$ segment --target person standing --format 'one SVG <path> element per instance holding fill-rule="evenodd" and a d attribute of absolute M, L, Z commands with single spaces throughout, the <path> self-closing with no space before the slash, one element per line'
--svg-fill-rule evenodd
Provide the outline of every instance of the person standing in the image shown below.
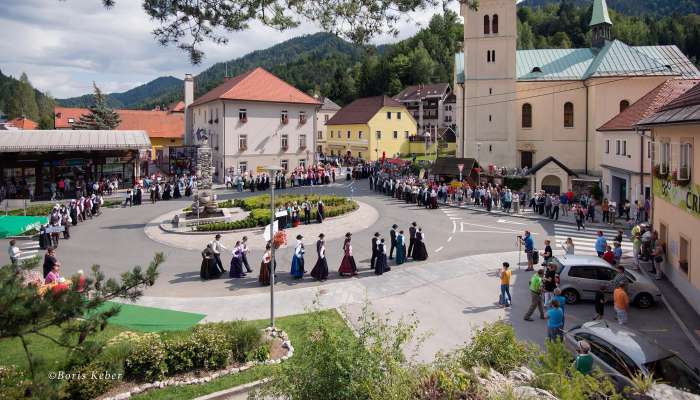
<path fill-rule="evenodd" d="M 651 254 L 652 258 L 652 263 L 656 276 L 656 280 L 661 280 L 663 277 L 663 273 L 662 266 L 664 262 L 665 257 L 665 253 L 663 243 L 659 238 L 655 236 L 653 251 Z"/>
<path fill-rule="evenodd" d="M 295 247 L 294 254 L 292 259 L 291 274 L 294 279 L 301 279 L 305 271 L 304 268 L 304 255 L 305 251 L 303 241 L 302 243 L 303 237 L 301 234 L 296 236 L 297 243 Z"/>
<path fill-rule="evenodd" d="M 545 266 L 549 265 L 549 262 L 553 256 L 553 251 L 551 247 L 551 241 L 547 239 L 546 241 L 545 239 L 545 247 L 543 253 L 542 251 L 543 260 L 543 264 L 541 265 Z"/>
<path fill-rule="evenodd" d="M 306 199 L 306 196 L 302 204 L 302 208 L 304 213 L 304 223 L 307 225 L 311 223 L 311 207 L 307 197 Z"/>
<path fill-rule="evenodd" d="M 211 250 L 213 254 L 213 259 L 216 266 L 221 273 L 225 272 L 221 258 L 221 251 L 227 249 L 220 241 L 221 235 L 216 233 L 214 241 L 210 242 L 211 246 Z"/>
<path fill-rule="evenodd" d="M 606 302 L 605 295 L 604 291 L 607 289 L 606 285 L 601 285 L 595 294 L 594 302 L 595 314 L 591 320 L 599 320 L 603 319 L 604 315 L 604 311 Z"/>
<path fill-rule="evenodd" d="M 597 253 L 598 257 L 602 258 L 606 250 L 607 244 L 607 242 L 602 231 L 599 230 L 597 233 L 597 238 L 595 244 L 595 249 Z"/>
<path fill-rule="evenodd" d="M 383 237 L 378 243 L 377 248 L 377 256 L 374 269 L 376 275 L 381 275 L 385 272 L 391 271 L 387 264 L 387 260 L 385 240 Z"/>
<path fill-rule="evenodd" d="M 614 291 L 614 307 L 616 314 L 618 323 L 622 325 L 626 324 L 628 320 L 629 298 L 624 288 L 624 284 L 620 282 Z"/>
<path fill-rule="evenodd" d="M 16 240 L 12 239 L 9 241 L 8 252 L 9 256 L 11 264 L 11 265 L 16 266 L 18 266 L 21 253 L 20 249 L 16 246 Z"/>
<path fill-rule="evenodd" d="M 522 240 L 524 246 L 524 250 L 526 254 L 528 267 L 527 267 L 526 271 L 534 271 L 534 242 L 529 231 L 525 231 Z"/>
<path fill-rule="evenodd" d="M 582 208 L 579 204 L 578 206 L 576 206 L 574 210 L 576 222 L 577 224 L 577 231 L 580 231 L 582 228 L 585 232 L 585 224 L 584 226 L 585 216 Z"/>
<path fill-rule="evenodd" d="M 266 244 L 266 248 L 262 258 L 258 280 L 261 286 L 267 286 L 271 284 L 270 276 L 272 273 L 272 268 L 271 245 L 269 242 Z"/>
<path fill-rule="evenodd" d="M 559 215 L 560 201 L 558 196 L 554 195 L 551 196 L 552 209 L 551 213 L 550 218 L 556 220 L 554 221 L 558 221 Z"/>
<path fill-rule="evenodd" d="M 314 267 L 311 272 L 311 276 L 316 279 L 321 281 L 325 281 L 328 277 L 328 266 L 326 258 L 326 251 L 324 237 L 326 236 L 322 233 L 321 233 L 316 243 L 317 257 L 317 261 Z"/>
<path fill-rule="evenodd" d="M 559 306 L 562 312 L 562 322 L 561 329 L 564 329 L 565 325 L 566 307 L 566 299 L 562 294 L 561 289 L 557 287 L 554 291 L 549 304 L 545 304 L 546 306 L 551 307 L 551 303 L 555 300 L 559 302 Z"/>
<path fill-rule="evenodd" d="M 509 269 L 509 262 L 503 262 L 502 267 L 499 272 L 500 284 L 500 288 L 499 305 L 506 307 L 510 307 L 512 302 L 512 296 L 511 298 L 509 287 L 512 274 L 512 270 Z"/>
<path fill-rule="evenodd" d="M 371 240 L 371 258 L 370 265 L 373 270 L 375 267 L 376 261 L 378 257 L 378 246 L 380 238 L 380 234 L 377 232 L 375 232 L 373 237 Z"/>
<path fill-rule="evenodd" d="M 427 260 L 428 256 L 427 249 L 424 242 L 425 236 L 423 232 L 421 227 L 419 227 L 416 233 L 415 243 L 412 256 L 413 260 L 418 261 L 422 261 Z"/>
<path fill-rule="evenodd" d="M 412 257 L 414 245 L 415 245 L 415 239 L 417 230 L 416 225 L 417 227 L 417 224 L 414 220 L 409 228 L 409 245 L 406 257 Z"/>
<path fill-rule="evenodd" d="M 247 257 L 248 252 L 249 254 L 249 249 L 247 246 L 247 240 L 248 240 L 247 236 L 243 236 L 241 242 L 241 254 L 242 252 L 241 258 L 243 266 L 245 267 L 247 272 L 249 273 L 253 272 L 252 268 L 250 266 Z"/>
<path fill-rule="evenodd" d="M 544 319 L 544 309 L 542 301 L 542 278 L 544 274 L 544 269 L 539 269 L 531 278 L 529 284 L 529 288 L 531 299 L 531 303 L 524 317 L 524 320 L 529 321 L 534 321 L 531 317 L 535 309 L 537 308 L 539 312 L 541 320 Z"/>
<path fill-rule="evenodd" d="M 574 366 L 577 371 L 584 375 L 590 375 L 593 369 L 593 358 L 590 352 L 590 344 L 585 340 L 581 340 L 577 342 L 577 355 L 574 362 Z"/>
<path fill-rule="evenodd" d="M 406 260 L 406 246 L 404 232 L 402 229 L 396 237 L 396 265 L 402 265 Z"/>
<path fill-rule="evenodd" d="M 396 230 L 399 226 L 395 224 L 393 224 L 391 229 L 390 232 L 390 246 L 389 259 L 393 259 L 393 255 L 397 244 L 396 235 Z"/>
<path fill-rule="evenodd" d="M 544 295 L 544 304 L 549 304 L 551 300 L 554 295 L 554 292 L 557 287 L 558 276 L 556 264 L 552 263 L 547 263 L 546 269 L 544 275 L 543 283 Z"/>
<path fill-rule="evenodd" d="M 548 339 L 551 341 L 559 340 L 561 341 L 563 337 L 563 312 L 561 308 L 558 300 L 554 299 L 551 303 L 551 307 L 546 314 L 545 319 L 547 319 L 547 323 Z"/>
<path fill-rule="evenodd" d="M 639 268 L 640 266 L 641 243 L 641 238 L 639 233 L 636 233 L 633 238 L 632 243 L 633 241 L 633 255 L 635 260 L 635 264 L 636 268 Z"/>
<path fill-rule="evenodd" d="M 50 271 L 51 272 L 55 264 L 60 264 L 56 257 L 55 249 L 53 247 L 49 247 L 44 257 L 43 266 L 43 275 L 44 279 Z"/>
<path fill-rule="evenodd" d="M 566 255 L 574 255 L 575 253 L 575 247 L 573 241 L 571 237 L 568 237 L 565 242 L 563 242 L 561 247 L 564 251 Z"/>
<path fill-rule="evenodd" d="M 352 253 L 351 236 L 352 236 L 350 232 L 345 234 L 345 239 L 343 247 L 344 256 L 341 263 L 338 273 L 342 276 L 348 274 L 353 276 L 357 275 L 357 267 Z"/>
<path fill-rule="evenodd" d="M 325 217 L 325 207 L 323 202 L 320 198 L 317 204 L 317 221 L 318 223 L 322 223 Z"/>
<path fill-rule="evenodd" d="M 247 275 L 243 272 L 242 257 L 242 253 L 241 242 L 237 241 L 233 249 L 232 254 L 232 259 L 230 265 L 229 276 L 232 278 L 242 278 Z"/>

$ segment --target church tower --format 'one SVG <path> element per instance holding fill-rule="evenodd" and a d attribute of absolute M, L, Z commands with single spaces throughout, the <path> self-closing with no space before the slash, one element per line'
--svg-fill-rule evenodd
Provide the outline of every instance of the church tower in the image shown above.
<path fill-rule="evenodd" d="M 597 48 L 602 48 L 605 44 L 606 41 L 612 41 L 612 22 L 609 16 L 606 0 L 594 0 L 591 20 L 589 26 L 591 28 L 592 38 L 592 47 Z"/>
<path fill-rule="evenodd" d="M 463 128 L 459 142 L 459 156 L 476 158 L 483 169 L 490 165 L 501 167 L 514 167 L 516 163 L 516 120 L 515 116 L 517 27 L 516 4 L 515 0 L 479 0 L 477 10 L 472 9 L 464 1 L 461 6 L 461 14 L 465 19 L 464 42 L 464 69 Z"/>

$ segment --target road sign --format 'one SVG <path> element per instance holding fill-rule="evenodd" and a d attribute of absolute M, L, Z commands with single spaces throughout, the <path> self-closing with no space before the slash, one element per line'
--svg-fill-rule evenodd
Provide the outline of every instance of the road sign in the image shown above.
<path fill-rule="evenodd" d="M 270 228 L 270 224 L 266 225 L 264 233 L 264 238 L 266 242 L 269 242 L 271 239 Z M 278 221 L 275 221 L 274 223 L 274 227 L 273 229 L 275 234 L 279 229 L 278 228 Z"/>
<path fill-rule="evenodd" d="M 458 170 L 459 168 L 460 174 L 463 171 L 464 165 L 465 164 L 457 164 Z"/>
<path fill-rule="evenodd" d="M 256 172 L 259 173 L 264 173 L 266 172 L 266 168 L 263 166 L 257 166 L 256 168 Z"/>

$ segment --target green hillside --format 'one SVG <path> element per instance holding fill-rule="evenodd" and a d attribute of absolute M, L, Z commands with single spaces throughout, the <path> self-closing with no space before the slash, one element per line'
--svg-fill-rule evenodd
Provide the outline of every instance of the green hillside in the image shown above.
<path fill-rule="evenodd" d="M 0 70 L 0 111 L 4 112 L 7 118 L 11 119 L 23 116 L 38 123 L 41 128 L 45 129 L 53 127 L 53 114 L 54 100 L 49 96 L 33 88 L 26 74 L 23 73 L 19 79 L 5 75 Z"/>
<path fill-rule="evenodd" d="M 646 15 L 669 16 L 675 14 L 682 15 L 692 13 L 700 14 L 700 1 L 695 0 L 607 0 L 608 7 L 627 15 Z M 558 5 L 563 1 L 559 0 L 524 0 L 518 5 L 521 7 L 539 7 L 552 4 Z M 578 6 L 588 6 L 593 2 L 590 0 L 568 0 Z"/>

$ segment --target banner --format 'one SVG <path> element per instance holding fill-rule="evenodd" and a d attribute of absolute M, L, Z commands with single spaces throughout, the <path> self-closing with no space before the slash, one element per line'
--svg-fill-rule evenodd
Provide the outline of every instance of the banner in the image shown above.
<path fill-rule="evenodd" d="M 700 186 L 691 183 L 686 186 L 675 185 L 671 180 L 653 177 L 653 189 L 654 195 L 679 208 L 687 212 L 697 218 L 700 218 Z"/>

